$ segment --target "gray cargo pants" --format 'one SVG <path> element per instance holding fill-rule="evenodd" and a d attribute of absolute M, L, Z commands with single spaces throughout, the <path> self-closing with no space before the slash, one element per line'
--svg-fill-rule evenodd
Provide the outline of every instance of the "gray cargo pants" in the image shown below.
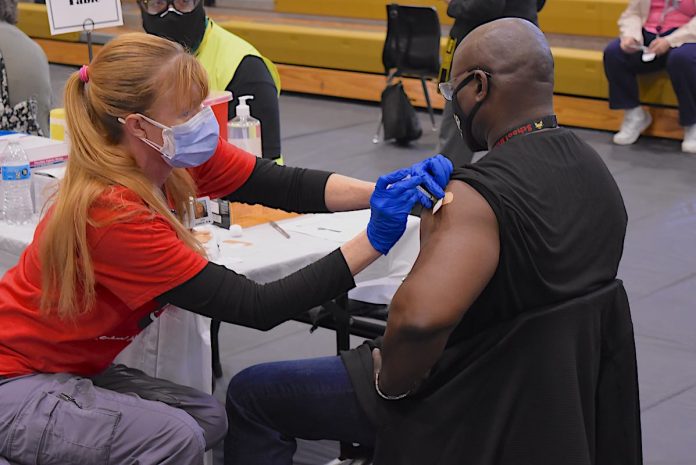
<path fill-rule="evenodd" d="M 91 379 L 65 374 L 40 374 L 0 380 L 0 464 L 4 464 L 3 458 L 13 465 L 71 465 L 144 465 L 157 464 L 180 465 L 202 465 L 205 451 L 220 442 L 226 434 L 227 422 L 224 407 L 212 397 L 199 391 L 163 380 L 150 377 L 139 371 L 121 366 L 111 367 L 101 374 Z"/>

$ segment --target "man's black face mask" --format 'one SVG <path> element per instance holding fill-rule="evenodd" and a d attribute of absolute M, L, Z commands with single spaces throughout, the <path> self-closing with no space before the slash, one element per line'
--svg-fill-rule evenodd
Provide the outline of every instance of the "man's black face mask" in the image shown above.
<path fill-rule="evenodd" d="M 476 103 L 469 114 L 465 113 L 460 106 L 457 97 L 457 92 L 474 80 L 476 76 L 474 72 L 461 81 L 454 91 L 452 97 L 452 101 L 454 117 L 464 141 L 469 148 L 473 152 L 483 151 L 488 149 L 487 142 L 481 142 L 477 140 L 473 134 L 472 129 L 473 121 L 477 113 L 485 99 Z M 490 74 L 484 71 L 489 78 Z M 489 90 L 490 93 L 490 85 Z"/>
<path fill-rule="evenodd" d="M 141 8 L 141 12 L 144 30 L 148 33 L 174 41 L 180 44 L 193 54 L 200 45 L 206 30 L 206 17 L 203 5 L 203 1 L 201 0 L 192 11 L 185 13 L 177 11 L 171 7 L 160 14 L 150 14 Z"/>

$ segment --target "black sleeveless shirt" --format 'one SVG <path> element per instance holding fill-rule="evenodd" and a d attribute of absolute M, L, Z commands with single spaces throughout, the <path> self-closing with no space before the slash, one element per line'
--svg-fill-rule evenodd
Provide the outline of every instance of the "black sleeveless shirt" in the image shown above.
<path fill-rule="evenodd" d="M 627 217 L 622 197 L 614 179 L 597 153 L 571 131 L 560 127 L 516 137 L 490 151 L 481 161 L 455 170 L 450 179 L 470 184 L 490 204 L 499 224 L 500 260 L 492 279 L 452 333 L 444 353 L 418 391 L 402 401 L 384 401 L 375 396 L 370 349 L 376 343 L 368 343 L 342 355 L 362 407 L 378 427 L 376 465 L 491 464 L 599 464 L 588 456 L 595 453 L 595 426 L 589 423 L 618 415 L 595 412 L 598 396 L 624 399 L 620 417 L 632 416 L 626 437 L 627 455 L 640 455 L 640 441 L 634 342 L 628 305 L 622 285 L 615 280 L 623 248 Z M 597 375 L 615 354 L 620 352 L 622 372 L 613 371 L 609 388 L 598 386 Z M 502 341 L 522 341 L 520 349 L 498 360 L 492 373 L 485 365 L 504 346 Z M 524 326 L 538 314 L 569 305 L 564 311 Z M 549 460 L 539 460 L 535 452 L 522 451 L 519 446 L 545 450 Z M 585 356 L 576 356 L 576 347 L 592 347 Z M 555 348 L 551 350 L 539 349 L 536 342 Z M 558 431 L 558 423 L 574 432 Z M 575 461 L 567 458 L 568 453 L 579 455 Z M 623 454 L 620 443 L 613 449 Z M 619 352 L 604 347 L 622 347 Z M 528 333 L 517 333 L 523 325 Z M 604 329 L 602 321 L 613 322 Z"/>
<path fill-rule="evenodd" d="M 498 220 L 500 239 L 500 256 L 498 268 L 488 285 L 466 314 L 451 338 L 451 342 L 474 335 L 484 329 L 518 315 L 526 310 L 558 303 L 587 293 L 614 279 L 622 256 L 627 217 L 621 194 L 611 174 L 597 153 L 570 130 L 558 128 L 516 137 L 493 150 L 478 163 L 455 170 L 451 179 L 466 182 L 479 192 L 491 206 Z"/>

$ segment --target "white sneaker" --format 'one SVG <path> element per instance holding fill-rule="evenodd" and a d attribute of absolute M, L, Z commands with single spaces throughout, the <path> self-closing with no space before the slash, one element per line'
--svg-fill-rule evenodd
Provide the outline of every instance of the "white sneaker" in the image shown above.
<path fill-rule="evenodd" d="M 642 132 L 650 126 L 652 122 L 652 118 L 650 114 L 644 110 L 641 106 L 625 111 L 623 120 L 620 131 L 614 135 L 613 142 L 618 145 L 630 145 L 636 142 Z"/>
<path fill-rule="evenodd" d="M 692 124 L 694 125 L 684 127 L 684 139 L 682 143 L 682 151 L 688 153 L 692 153 L 696 154 L 696 124 Z"/>

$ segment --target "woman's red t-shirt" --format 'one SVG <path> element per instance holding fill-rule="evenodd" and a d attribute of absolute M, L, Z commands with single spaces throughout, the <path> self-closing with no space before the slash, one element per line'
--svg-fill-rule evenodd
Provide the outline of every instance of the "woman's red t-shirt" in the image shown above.
<path fill-rule="evenodd" d="M 41 291 L 41 270 L 38 244 L 45 228 L 46 217 L 38 225 L 32 242 L 22 254 L 17 265 L 6 273 L 0 281 L 0 376 L 16 376 L 25 374 L 67 372 L 86 376 L 96 374 L 106 368 L 160 310 L 154 298 L 192 278 L 206 266 L 207 260 L 186 246 L 178 237 L 165 218 L 152 212 L 134 192 L 120 186 L 107 189 L 90 208 L 90 218 L 100 222 L 113 217 L 115 208 L 133 213 L 125 220 L 102 227 L 88 227 L 87 235 L 96 279 L 96 305 L 91 311 L 72 320 L 63 320 L 54 315 L 47 318 L 38 314 Z M 245 183 L 254 168 L 256 158 L 221 139 L 215 154 L 205 165 L 189 170 L 199 187 L 199 195 L 218 198 L 232 193 Z"/>

